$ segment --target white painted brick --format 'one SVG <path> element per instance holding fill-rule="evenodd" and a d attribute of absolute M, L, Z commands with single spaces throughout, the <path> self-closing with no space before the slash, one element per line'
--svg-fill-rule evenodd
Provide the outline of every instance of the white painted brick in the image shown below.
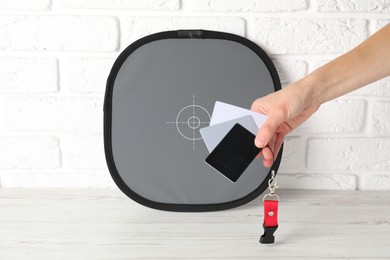
<path fill-rule="evenodd" d="M 353 175 L 331 174 L 278 174 L 277 176 L 279 188 L 288 189 L 307 189 L 330 190 L 356 190 L 356 177 Z"/>
<path fill-rule="evenodd" d="M 295 130 L 298 132 L 323 133 L 352 133 L 361 131 L 363 128 L 365 113 L 365 109 L 366 105 L 364 100 L 345 100 L 339 99 L 337 100 L 329 101 L 321 106 L 316 113 L 315 113 L 306 121 L 300 126 Z"/>
<path fill-rule="evenodd" d="M 294 173 L 301 172 L 303 169 L 304 164 L 305 166 L 305 145 L 304 140 L 301 139 L 303 138 L 295 137 L 286 137 L 284 143 L 284 148 L 281 163 L 279 168 L 279 172 L 284 173 Z"/>
<path fill-rule="evenodd" d="M 308 8 L 308 2 L 305 0 L 271 0 L 273 1 L 265 0 L 239 0 L 241 1 L 233 0 L 191 0 L 192 9 L 199 11 L 223 11 L 246 12 L 270 12 L 291 11 L 302 10 Z"/>
<path fill-rule="evenodd" d="M 307 160 L 307 166 L 311 169 L 321 171 L 344 170 L 390 170 L 390 138 L 315 138 L 308 141 Z"/>
<path fill-rule="evenodd" d="M 292 19 L 260 18 L 254 20 L 250 28 L 257 28 L 250 31 L 250 35 L 257 43 L 267 51 L 274 54 L 322 54 L 343 53 L 353 48 L 363 41 L 367 36 L 367 23 L 365 20 L 345 19 Z"/>
<path fill-rule="evenodd" d="M 375 28 L 377 32 L 379 30 L 388 24 L 390 23 L 390 20 L 377 20 L 375 24 Z"/>
<path fill-rule="evenodd" d="M 36 136 L 21 137 L 19 136 L 0 136 L 0 169 L 6 169 L 21 168 L 25 169 L 32 168 L 30 169 L 43 168 L 55 168 L 60 167 L 61 162 L 60 159 L 60 151 L 58 141 L 56 137 Z"/>
<path fill-rule="evenodd" d="M 180 0 L 60 0 L 59 5 L 66 8 L 79 8 L 102 9 L 132 9 L 136 10 L 140 9 L 149 10 L 172 10 L 179 9 L 180 5 Z"/>
<path fill-rule="evenodd" d="M 0 187 L 3 188 L 117 188 L 112 179 L 107 171 L 103 174 L 91 172 L 42 172 L 44 173 L 28 172 L 19 173 L 17 172 L 0 173 Z"/>
<path fill-rule="evenodd" d="M 330 59 L 323 59 L 314 61 L 309 63 L 310 68 L 309 73 L 310 73 L 322 66 L 330 62 L 334 59 L 338 57 L 340 55 L 334 55 L 334 57 Z"/>
<path fill-rule="evenodd" d="M 365 190 L 390 190 L 390 175 L 383 174 L 381 175 L 362 175 L 360 178 L 361 185 L 360 189 Z"/>
<path fill-rule="evenodd" d="M 371 128 L 371 132 L 374 134 L 386 135 L 390 135 L 390 100 L 386 101 L 378 101 L 373 103 L 372 106 L 369 117 L 369 127 Z"/>
<path fill-rule="evenodd" d="M 103 136 L 73 135 L 75 136 L 67 136 L 62 138 L 60 143 L 64 168 L 75 169 L 107 169 L 105 157 L 104 153 Z"/>
<path fill-rule="evenodd" d="M 123 47 L 125 47 L 136 40 L 144 36 L 157 32 L 169 30 L 188 29 L 194 29 L 215 30 L 227 32 L 244 36 L 245 34 L 245 23 L 244 19 L 235 17 L 128 17 L 122 24 L 122 35 L 124 35 Z"/>
<path fill-rule="evenodd" d="M 51 4 L 51 0 L 1 0 L 0 3 L 0 10 L 46 10 L 50 9 Z"/>
<path fill-rule="evenodd" d="M 24 131 L 60 131 L 83 132 L 102 132 L 102 101 L 88 98 L 68 98 L 42 97 L 40 98 L 6 98 L 0 102 L 0 112 L 4 124 L 9 130 Z"/>
<path fill-rule="evenodd" d="M 23 50 L 32 51 L 116 51 L 118 43 L 118 29 L 117 21 L 114 17 L 94 16 L 56 16 L 52 15 L 38 16 L 8 15 L 0 16 L 0 29 L 2 36 L 0 39 L 0 50 L 11 51 Z"/>
<path fill-rule="evenodd" d="M 306 75 L 307 71 L 307 64 L 303 61 L 295 60 L 277 59 L 273 59 L 273 62 L 278 72 L 282 86 L 285 86 L 293 82 L 298 80 Z"/>
<path fill-rule="evenodd" d="M 390 2 L 387 0 L 317 0 L 318 6 L 318 11 L 323 12 L 360 12 L 381 13 L 386 13 L 390 12 Z"/>
<path fill-rule="evenodd" d="M 74 93 L 101 93 L 105 90 L 106 82 L 114 60 L 110 58 L 67 58 L 69 59 L 60 60 L 60 66 L 61 82 L 60 84 L 62 89 L 67 89 Z"/>
<path fill-rule="evenodd" d="M 0 93 L 37 93 L 56 92 L 58 89 L 58 68 L 56 59 L 24 58 L 0 58 Z"/>

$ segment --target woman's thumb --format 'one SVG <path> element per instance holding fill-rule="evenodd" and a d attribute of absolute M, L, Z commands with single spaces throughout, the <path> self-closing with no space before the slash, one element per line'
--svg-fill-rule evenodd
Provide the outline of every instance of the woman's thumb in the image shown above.
<path fill-rule="evenodd" d="M 255 145 L 260 148 L 264 148 L 270 141 L 275 133 L 278 127 L 283 121 L 282 117 L 275 115 L 269 115 L 265 122 L 260 129 L 255 139 Z"/>

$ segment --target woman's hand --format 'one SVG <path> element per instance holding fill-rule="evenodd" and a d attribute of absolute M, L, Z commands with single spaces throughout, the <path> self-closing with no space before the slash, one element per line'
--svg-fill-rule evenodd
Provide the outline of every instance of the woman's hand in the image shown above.
<path fill-rule="evenodd" d="M 257 134 L 255 141 L 256 146 L 262 148 L 263 162 L 264 166 L 269 167 L 273 164 L 271 148 L 276 157 L 277 156 L 284 138 L 289 133 L 310 117 L 317 110 L 321 104 L 359 88 L 365 85 L 390 75 L 390 24 L 388 24 L 361 44 L 350 51 L 319 68 L 302 79 L 292 84 L 281 90 L 258 99 L 254 101 L 251 108 L 252 110 L 269 116 L 268 118 Z M 270 148 L 264 148 L 267 144 Z"/>
<path fill-rule="evenodd" d="M 251 107 L 251 110 L 268 116 L 266 121 L 257 134 L 255 141 L 255 145 L 260 148 L 264 148 L 260 154 L 257 157 L 263 156 L 263 165 L 266 167 L 271 167 L 273 163 L 273 155 L 277 156 L 284 139 L 286 135 L 296 128 L 311 116 L 317 110 L 321 104 L 311 97 L 309 90 L 311 86 L 307 86 L 302 80 L 294 83 L 276 92 L 260 98 L 254 101 Z"/>

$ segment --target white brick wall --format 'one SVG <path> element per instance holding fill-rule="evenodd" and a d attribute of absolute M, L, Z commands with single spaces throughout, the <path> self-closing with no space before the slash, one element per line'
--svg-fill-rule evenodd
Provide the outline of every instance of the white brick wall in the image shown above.
<path fill-rule="evenodd" d="M 306 75 L 307 71 L 307 65 L 305 61 L 299 60 L 276 59 L 274 59 L 274 60 L 274 64 L 278 72 L 282 86 L 285 86 L 301 78 Z"/>
<path fill-rule="evenodd" d="M 71 132 L 80 132 L 101 133 L 103 116 L 102 107 L 102 100 L 88 97 L 13 97 L 3 99 L 0 105 L 1 110 L 0 113 L 5 127 L 11 131 L 21 131 L 25 132 L 30 131 L 48 131 Z"/>
<path fill-rule="evenodd" d="M 385 0 L 368 0 L 364 1 L 360 0 L 318 0 L 318 11 L 323 12 L 361 12 L 365 13 L 366 12 L 375 12 L 379 13 L 386 12 L 390 12 L 390 5 L 389 1 Z"/>
<path fill-rule="evenodd" d="M 307 0 L 271 0 L 273 1 L 265 0 L 243 0 L 239 1 L 233 0 L 195 0 L 191 2 L 194 11 L 224 11 L 231 12 L 229 11 L 254 12 L 272 12 L 289 11 L 293 11 L 307 9 L 308 5 Z"/>
<path fill-rule="evenodd" d="M 370 138 L 355 137 L 351 138 L 309 138 L 307 146 L 307 167 L 316 171 L 345 171 L 347 172 L 352 170 L 356 171 L 361 170 L 390 170 L 390 155 L 389 151 L 390 147 L 390 138 Z"/>
<path fill-rule="evenodd" d="M 102 133 L 102 105 L 106 79 L 114 60 L 125 47 L 138 38 L 157 31 L 187 28 L 218 30 L 242 35 L 254 41 L 266 50 L 274 61 L 284 86 L 302 77 L 322 64 L 347 51 L 390 22 L 390 1 L 386 0 L 35 0 L 0 0 L 0 157 L 0 187 L 114 187 L 105 163 Z M 386 78 L 322 106 L 314 116 L 286 138 L 284 155 L 280 169 L 279 181 L 282 188 L 303 189 L 390 189 L 390 78 Z"/>
<path fill-rule="evenodd" d="M 88 169 L 95 170 L 93 169 L 107 170 L 106 162 L 105 160 L 104 153 L 103 136 L 101 135 L 94 136 L 86 135 L 73 135 L 69 136 L 65 136 L 61 139 L 61 143 L 63 163 L 64 167 L 70 169 Z"/>
<path fill-rule="evenodd" d="M 1 0 L 0 3 L 0 9 L 3 10 L 22 10 L 29 11 L 34 10 L 32 11 L 41 10 L 47 10 L 49 9 L 51 4 L 51 0 Z"/>
<path fill-rule="evenodd" d="M 0 169 L 13 169 L 17 168 L 24 169 L 34 169 L 57 168 L 61 167 L 60 154 L 60 148 L 57 138 L 50 136 L 0 136 L 0 157 L 2 158 L 0 161 Z"/>
<path fill-rule="evenodd" d="M 94 9 L 120 9 L 143 10 L 175 10 L 179 8 L 180 4 L 180 0 L 81 0 L 83 1 L 77 0 L 58 0 L 60 5 L 65 8 L 71 8 Z"/>
<path fill-rule="evenodd" d="M 53 58 L 0 58 L 0 93 L 50 93 L 58 91 L 58 67 L 57 60 Z"/>
<path fill-rule="evenodd" d="M 317 112 L 300 126 L 296 130 L 299 134 L 300 132 L 319 133 L 354 133 L 361 132 L 364 126 L 365 105 L 365 101 L 360 99 L 353 100 L 349 99 L 348 100 L 342 99 L 337 99 L 324 104 L 323 104 Z"/>
<path fill-rule="evenodd" d="M 273 54 L 323 54 L 342 53 L 354 47 L 364 40 L 367 36 L 367 21 L 360 19 L 298 19 L 262 18 L 254 18 L 254 28 L 265 28 L 263 29 L 253 29 L 252 32 L 255 40 L 268 51 Z"/>
<path fill-rule="evenodd" d="M 117 19 L 113 17 L 91 16 L 82 16 L 34 15 L 2 15 L 0 18 L 0 29 L 2 36 L 0 39 L 0 50 L 11 51 L 107 51 L 116 51 L 118 44 L 118 32 Z"/>
<path fill-rule="evenodd" d="M 200 28 L 210 30 L 216 30 L 234 33 L 243 36 L 245 33 L 245 21 L 243 18 L 233 17 L 163 17 L 150 16 L 152 17 L 128 17 L 122 21 L 123 31 L 123 47 L 140 38 L 146 35 L 160 31 L 190 28 Z"/>
<path fill-rule="evenodd" d="M 390 131 L 390 100 L 386 100 L 388 101 L 376 101 L 372 103 L 372 107 L 370 113 L 368 114 L 369 122 L 369 128 L 374 135 L 385 135 L 389 133 Z"/>
<path fill-rule="evenodd" d="M 111 58 L 66 58 L 61 60 L 60 69 L 61 78 L 62 78 L 61 84 L 61 88 L 65 91 L 69 91 L 73 93 L 87 94 L 90 93 L 104 93 L 107 77 L 107 73 L 111 68 L 115 59 Z"/>

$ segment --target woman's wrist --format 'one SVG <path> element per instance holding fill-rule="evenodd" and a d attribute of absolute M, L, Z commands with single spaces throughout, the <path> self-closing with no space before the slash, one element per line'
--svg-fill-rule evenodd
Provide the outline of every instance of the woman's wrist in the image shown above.
<path fill-rule="evenodd" d="M 302 84 L 303 87 L 302 92 L 304 92 L 304 95 L 308 98 L 308 102 L 313 103 L 320 105 L 321 105 L 327 101 L 325 98 L 325 90 L 324 86 L 326 85 L 326 82 L 322 79 L 320 73 L 315 72 L 311 73 L 302 79 L 303 83 Z"/>
<path fill-rule="evenodd" d="M 318 106 L 325 102 L 321 99 L 322 95 L 318 83 L 318 79 L 316 79 L 317 76 L 312 73 L 286 87 L 287 88 L 293 88 L 295 93 L 299 96 L 299 101 L 300 99 L 303 103 L 304 107 L 312 105 L 318 105 Z"/>

